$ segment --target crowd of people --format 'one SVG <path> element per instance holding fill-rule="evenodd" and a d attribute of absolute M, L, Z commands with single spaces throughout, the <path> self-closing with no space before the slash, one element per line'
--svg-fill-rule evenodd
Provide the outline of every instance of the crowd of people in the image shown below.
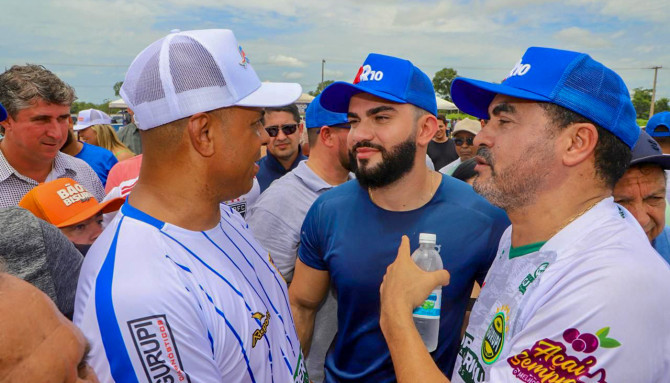
<path fill-rule="evenodd" d="M 302 117 L 295 103 L 302 91 L 298 84 L 261 82 L 231 30 L 211 29 L 171 33 L 146 47 L 131 63 L 120 91 L 132 121 L 116 132 L 107 113 L 93 109 L 81 111 L 74 122 L 69 115 L 76 91 L 42 65 L 15 65 L 0 74 L 0 296 L 0 381 L 15 382 L 595 382 L 670 382 L 670 322 L 663 303 L 670 299 L 670 205 L 667 173 L 670 169 L 670 111 L 657 114 L 640 130 L 627 88 L 620 76 L 585 53 L 530 47 L 501 84 L 457 77 L 450 88 L 454 103 L 469 116 L 452 124 L 438 109 L 431 79 L 407 59 L 370 53 L 351 82 L 334 82 L 312 101 Z M 430 295 L 440 312 L 437 348 L 429 353 L 412 317 Z M 435 234 L 443 269 L 429 272 L 417 267 L 410 255 L 422 233 Z"/>

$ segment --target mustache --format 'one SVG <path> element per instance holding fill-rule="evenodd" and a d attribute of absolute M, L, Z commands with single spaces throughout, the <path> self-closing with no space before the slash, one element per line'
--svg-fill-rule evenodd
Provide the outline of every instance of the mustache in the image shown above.
<path fill-rule="evenodd" d="M 358 148 L 365 147 L 371 148 L 381 151 L 379 152 L 384 152 L 385 148 L 380 145 L 375 144 L 369 141 L 359 141 L 359 142 L 353 145 L 351 149 L 352 152 L 355 152 Z"/>
<path fill-rule="evenodd" d="M 493 167 L 494 162 L 493 157 L 488 147 L 484 146 L 480 146 L 478 150 L 477 151 L 477 156 L 484 160 L 484 161 L 488 166 Z"/>

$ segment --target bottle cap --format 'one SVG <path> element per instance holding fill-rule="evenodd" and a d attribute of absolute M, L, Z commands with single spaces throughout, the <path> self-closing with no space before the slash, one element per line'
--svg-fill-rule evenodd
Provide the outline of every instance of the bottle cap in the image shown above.
<path fill-rule="evenodd" d="M 420 233 L 419 239 L 419 243 L 422 244 L 424 243 L 429 244 L 436 244 L 436 234 L 430 233 Z"/>

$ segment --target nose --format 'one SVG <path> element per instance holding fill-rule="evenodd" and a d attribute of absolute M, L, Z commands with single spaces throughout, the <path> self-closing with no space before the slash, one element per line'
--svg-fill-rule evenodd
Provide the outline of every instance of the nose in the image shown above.
<path fill-rule="evenodd" d="M 45 135 L 56 140 L 61 140 L 65 137 L 65 133 L 66 133 L 69 127 L 68 121 L 63 121 L 61 122 L 57 120 L 53 120 L 46 130 Z"/>
<path fill-rule="evenodd" d="M 374 137 L 374 131 L 372 127 L 368 124 L 363 121 L 361 121 L 352 126 L 348 134 L 348 145 L 350 149 L 354 144 L 363 141 L 371 141 Z"/>
<path fill-rule="evenodd" d="M 261 145 L 265 145 L 269 143 L 270 137 L 265 128 L 261 126 L 260 128 L 259 126 L 259 135 L 261 143 Z"/>
<path fill-rule="evenodd" d="M 102 233 L 103 229 L 101 224 L 96 221 L 96 222 L 93 223 L 89 225 L 90 229 L 90 237 L 89 235 L 90 240 L 90 244 L 92 244 L 99 236 Z"/>

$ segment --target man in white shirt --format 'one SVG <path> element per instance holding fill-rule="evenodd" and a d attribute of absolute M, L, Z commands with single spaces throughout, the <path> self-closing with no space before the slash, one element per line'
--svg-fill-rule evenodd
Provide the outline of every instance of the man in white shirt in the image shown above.
<path fill-rule="evenodd" d="M 91 364 L 102 382 L 302 382 L 308 380 L 288 301 L 287 287 L 265 251 L 253 237 L 241 216 L 230 207 L 221 206 L 221 202 L 240 196 L 251 189 L 262 142 L 268 138 L 262 131 L 262 107 L 290 104 L 300 96 L 302 90 L 298 84 L 261 83 L 230 30 L 212 29 L 172 33 L 152 44 L 139 54 L 128 70 L 120 93 L 133 110 L 143 143 L 143 156 L 139 179 L 121 210 L 90 250 L 82 267 L 76 299 L 74 320 L 91 342 Z"/>
<path fill-rule="evenodd" d="M 633 216 L 612 201 L 612 189 L 626 169 L 640 132 L 627 88 L 620 76 L 585 54 L 554 49 L 530 47 L 501 85 L 468 79 L 455 79 L 451 93 L 459 110 L 489 121 L 475 139 L 478 150 L 474 189 L 507 212 L 512 223 L 500 241 L 499 251 L 488 273 L 470 319 L 452 375 L 451 382 L 666 382 L 670 380 L 670 318 L 664 303 L 670 300 L 670 268 L 656 253 Z M 382 312 L 380 324 L 390 349 L 399 382 L 421 381 L 440 382 L 448 381 L 431 360 L 412 321 L 411 310 L 423 300 L 435 286 L 449 283 L 448 271 L 423 272 L 409 259 L 409 243 L 404 237 L 397 260 L 389 267 L 381 291 Z"/>

